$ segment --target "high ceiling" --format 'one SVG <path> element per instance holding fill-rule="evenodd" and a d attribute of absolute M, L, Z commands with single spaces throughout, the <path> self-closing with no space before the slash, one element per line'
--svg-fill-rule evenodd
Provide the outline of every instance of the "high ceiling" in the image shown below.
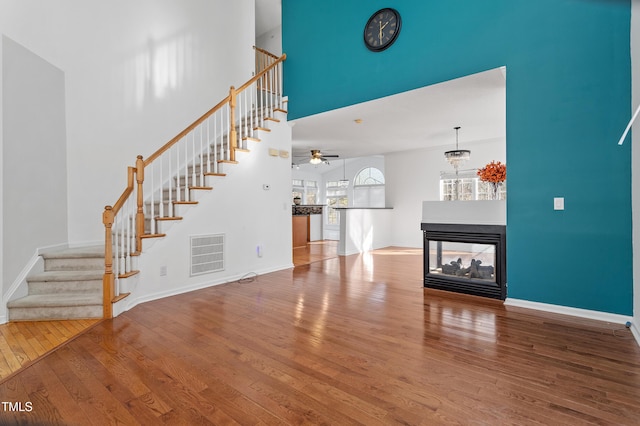
<path fill-rule="evenodd" d="M 292 121 L 293 129 L 292 156 L 293 164 L 307 165 L 311 149 L 318 149 L 328 155 L 339 155 L 341 159 L 345 159 L 432 147 L 442 147 L 443 151 L 456 145 L 454 127 L 460 126 L 459 140 L 461 149 L 471 148 L 475 142 L 506 137 L 506 95 L 505 70 L 501 68 L 487 71 L 450 81 Z M 256 0 L 256 37 L 281 26 L 281 0 Z"/>
<path fill-rule="evenodd" d="M 471 149 L 474 142 L 506 137 L 506 89 L 504 69 L 498 68 L 458 79 L 355 105 L 299 119 L 293 121 L 293 162 L 300 165 L 307 163 L 312 149 L 319 149 L 325 154 L 334 154 L 346 159 L 350 158 L 435 147 L 453 149 L 455 142 L 455 127 L 460 126 L 459 140 L 461 149 Z"/>
<path fill-rule="evenodd" d="M 255 0 L 255 5 L 256 9 L 255 13 L 256 17 L 255 32 L 256 37 L 259 37 L 267 32 L 276 28 L 281 25 L 281 0 Z"/>

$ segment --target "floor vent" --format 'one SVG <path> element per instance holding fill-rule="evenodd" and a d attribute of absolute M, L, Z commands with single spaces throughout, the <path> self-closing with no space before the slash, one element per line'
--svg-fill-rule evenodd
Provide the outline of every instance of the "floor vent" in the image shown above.
<path fill-rule="evenodd" d="M 224 252 L 225 234 L 218 234 L 216 235 L 211 235 L 191 236 L 191 276 L 200 275 L 224 270 Z"/>

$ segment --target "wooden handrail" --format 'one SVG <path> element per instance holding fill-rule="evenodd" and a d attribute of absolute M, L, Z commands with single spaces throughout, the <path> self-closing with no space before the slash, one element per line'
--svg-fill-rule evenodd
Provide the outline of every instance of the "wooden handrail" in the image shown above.
<path fill-rule="evenodd" d="M 176 143 L 189 133 L 226 104 L 231 103 L 231 92 L 230 95 L 225 98 L 173 138 L 151 155 L 144 160 L 144 166 L 146 167 L 168 150 Z M 247 82 L 234 91 L 236 94 L 245 90 L 254 83 L 279 64 L 286 60 L 286 54 L 283 54 L 280 58 L 276 57 L 277 61 L 270 65 Z M 260 51 L 262 50 L 256 47 L 255 49 Z M 234 128 L 233 122 L 231 128 Z"/>
<path fill-rule="evenodd" d="M 145 167 L 148 166 L 193 131 L 206 120 L 225 106 L 229 104 L 229 156 L 231 161 L 235 161 L 235 152 L 238 147 L 238 134 L 236 128 L 236 113 L 237 96 L 266 75 L 286 59 L 286 54 L 279 57 L 254 46 L 255 51 L 275 61 L 255 74 L 256 75 L 238 89 L 231 86 L 229 93 L 226 97 L 183 130 L 159 149 L 145 159 L 141 155 L 137 156 L 135 167 L 128 167 L 127 186 L 114 205 L 105 207 L 103 215 L 103 223 L 105 227 L 105 272 L 103 278 L 103 312 L 104 318 L 111 318 L 113 314 L 112 302 L 115 296 L 115 282 L 112 227 L 116 222 L 116 216 L 137 189 L 134 232 L 135 250 L 139 254 L 142 250 L 142 237 L 145 231 L 144 196 Z"/>
<path fill-rule="evenodd" d="M 225 105 L 230 102 L 230 96 L 227 96 L 215 106 L 208 111 L 177 135 L 169 141 L 159 149 L 147 158 L 144 162 L 145 167 L 152 163 L 156 159 L 169 149 L 176 143 L 193 130 L 213 114 L 220 109 Z"/>
<path fill-rule="evenodd" d="M 133 191 L 134 187 L 134 181 L 135 167 L 128 167 L 127 187 L 119 198 L 116 202 L 112 207 L 114 215 L 118 213 L 122 207 Z"/>
<path fill-rule="evenodd" d="M 278 56 L 266 50 L 260 48 L 256 46 L 253 46 L 254 50 L 261 53 L 274 59 L 278 59 Z"/>
<path fill-rule="evenodd" d="M 278 60 L 270 65 L 262 71 L 254 76 L 254 77 L 241 86 L 236 91 L 239 93 L 243 91 L 256 82 L 271 70 L 281 63 L 286 60 L 286 54 L 283 54 L 281 57 L 277 58 Z"/>
<path fill-rule="evenodd" d="M 113 246 L 112 227 L 114 223 L 115 216 L 124 205 L 133 192 L 134 188 L 134 176 L 136 172 L 136 168 L 128 166 L 127 187 L 113 206 L 105 206 L 103 214 L 103 224 L 105 227 L 105 256 L 104 260 L 105 268 L 105 272 L 103 276 L 103 318 L 112 318 L 112 301 L 115 296 L 115 279 L 113 271 Z"/>

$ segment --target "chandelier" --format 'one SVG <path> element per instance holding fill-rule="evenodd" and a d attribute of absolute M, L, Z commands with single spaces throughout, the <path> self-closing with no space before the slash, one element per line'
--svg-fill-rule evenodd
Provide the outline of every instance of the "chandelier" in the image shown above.
<path fill-rule="evenodd" d="M 466 162 L 470 157 L 470 150 L 462 150 L 458 149 L 458 133 L 460 126 L 454 128 L 456 131 L 456 150 L 447 151 L 444 153 L 447 161 L 457 170 L 459 166 Z"/>

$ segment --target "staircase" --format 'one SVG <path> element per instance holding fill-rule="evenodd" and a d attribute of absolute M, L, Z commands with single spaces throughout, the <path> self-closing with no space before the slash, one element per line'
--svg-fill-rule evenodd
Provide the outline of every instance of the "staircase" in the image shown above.
<path fill-rule="evenodd" d="M 104 270 L 104 247 L 91 247 L 90 248 L 70 249 L 53 251 L 42 254 L 44 261 L 44 272 L 31 275 L 27 278 L 28 292 L 27 296 L 8 302 L 7 306 L 10 321 L 20 321 L 62 319 L 99 318 L 102 316 L 102 278 Z"/>
<path fill-rule="evenodd" d="M 170 224 L 183 219 L 184 209 L 198 204 L 198 198 L 214 189 L 208 182 L 213 176 L 224 177 L 223 167 L 229 164 L 237 164 L 235 152 L 250 152 L 249 142 L 260 142 L 259 133 L 271 131 L 265 123 L 280 121 L 273 116 L 278 112 L 286 113 L 281 93 L 281 64 L 286 58 L 285 54 L 280 58 L 256 48 L 256 72 L 254 77 L 238 89 L 231 88 L 229 96 L 145 160 L 139 155 L 135 167 L 128 167 L 128 186 L 113 207 L 108 206 L 103 214 L 105 229 L 105 246 L 52 251 L 42 254 L 44 261 L 44 272 L 27 276 L 28 295 L 7 303 L 9 321 L 49 320 L 112 317 L 113 304 L 127 297 L 128 293 L 120 293 L 121 281 L 139 273 L 136 260 L 143 250 L 142 242 L 164 237 Z"/>

